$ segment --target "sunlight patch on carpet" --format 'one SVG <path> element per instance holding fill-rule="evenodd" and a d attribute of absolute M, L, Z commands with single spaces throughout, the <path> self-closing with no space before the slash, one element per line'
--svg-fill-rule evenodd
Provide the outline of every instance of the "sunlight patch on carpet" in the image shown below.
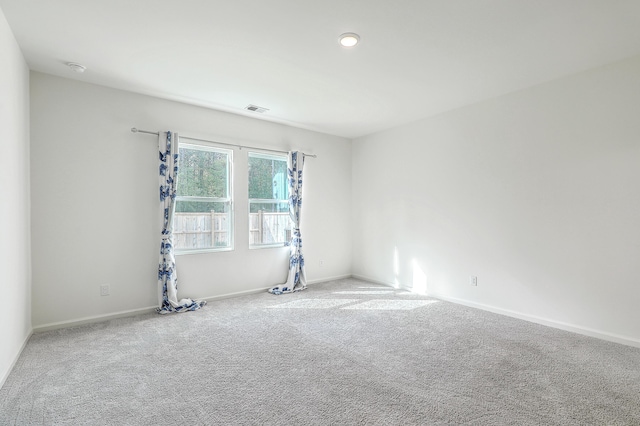
<path fill-rule="evenodd" d="M 355 305 L 342 307 L 341 309 L 375 310 L 410 310 L 414 309 L 438 302 L 437 300 L 370 300 Z"/>
<path fill-rule="evenodd" d="M 333 294 L 358 295 L 376 295 L 393 294 L 395 290 L 364 290 L 360 291 L 358 290 L 354 290 L 352 291 L 339 291 L 331 293 Z"/>
<path fill-rule="evenodd" d="M 273 306 L 269 306 L 269 308 L 276 309 L 328 309 L 333 308 L 351 303 L 357 302 L 357 299 L 301 299 Z"/>

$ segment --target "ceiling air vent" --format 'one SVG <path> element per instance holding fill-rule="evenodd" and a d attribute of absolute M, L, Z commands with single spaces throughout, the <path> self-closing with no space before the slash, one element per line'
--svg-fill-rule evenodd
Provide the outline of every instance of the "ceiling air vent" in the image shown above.
<path fill-rule="evenodd" d="M 246 106 L 245 109 L 250 111 L 259 113 L 263 113 L 269 110 L 268 108 L 265 108 L 250 104 L 251 105 Z"/>

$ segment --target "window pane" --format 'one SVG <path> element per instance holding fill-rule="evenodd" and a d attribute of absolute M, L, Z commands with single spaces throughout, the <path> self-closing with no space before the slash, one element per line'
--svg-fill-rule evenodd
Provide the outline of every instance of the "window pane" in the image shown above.
<path fill-rule="evenodd" d="M 291 239 L 291 223 L 288 208 L 288 204 L 284 203 L 284 208 L 281 203 L 276 203 L 264 204 L 250 203 L 249 225 L 250 227 L 250 245 L 253 246 L 279 244 L 283 244 Z"/>
<path fill-rule="evenodd" d="M 232 248 L 232 226 L 229 171 L 232 155 L 231 151 L 209 146 L 184 143 L 180 145 L 178 165 L 177 196 L 174 219 L 174 249 L 179 250 L 217 249 Z M 192 201 L 191 197 L 197 198 Z"/>
<path fill-rule="evenodd" d="M 286 157 L 253 153 L 249 153 L 249 218 L 250 246 L 273 245 L 281 245 L 289 241 L 291 237 L 291 222 L 289 216 L 287 173 L 287 162 Z"/>
<path fill-rule="evenodd" d="M 248 161 L 249 173 L 249 199 L 273 199 L 286 200 L 288 197 L 287 172 L 287 162 L 285 157 L 269 156 L 250 153 Z"/>
<path fill-rule="evenodd" d="M 182 196 L 190 196 L 224 198 L 228 197 L 229 183 L 228 173 L 229 155 L 223 152 L 219 152 L 202 148 L 201 150 L 190 145 L 186 146 L 181 146 L 179 150 L 179 175 L 177 183 L 177 195 Z"/>
<path fill-rule="evenodd" d="M 219 248 L 227 248 L 231 246 L 231 211 L 229 202 L 213 202 L 187 201 L 177 200 L 174 218 L 174 248 L 180 250 Z"/>
<path fill-rule="evenodd" d="M 279 212 L 285 212 L 285 213 L 289 211 L 289 206 L 288 202 L 262 202 L 250 201 L 250 213 L 256 213 L 261 210 L 274 213 Z"/>

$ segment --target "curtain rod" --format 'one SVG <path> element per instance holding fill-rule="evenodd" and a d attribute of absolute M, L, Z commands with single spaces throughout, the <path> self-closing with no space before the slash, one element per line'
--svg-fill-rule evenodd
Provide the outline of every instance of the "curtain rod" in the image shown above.
<path fill-rule="evenodd" d="M 194 138 L 186 136 L 179 136 L 182 138 L 195 141 L 214 143 L 216 144 L 234 147 L 241 149 L 255 149 L 263 151 L 273 152 L 278 153 L 287 153 L 287 151 L 283 151 L 263 148 L 233 144 L 225 143 L 216 141 Z M 136 133 L 144 133 L 159 136 L 159 132 L 155 132 L 137 129 L 136 127 L 131 128 L 131 132 Z M 317 158 L 317 154 L 307 154 L 303 152 L 303 156 Z"/>

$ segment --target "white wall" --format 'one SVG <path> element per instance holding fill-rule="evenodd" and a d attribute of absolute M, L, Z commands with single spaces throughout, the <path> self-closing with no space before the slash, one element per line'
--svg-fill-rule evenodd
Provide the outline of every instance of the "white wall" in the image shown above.
<path fill-rule="evenodd" d="M 33 72 L 31 76 L 31 134 L 33 265 L 33 319 L 34 327 L 154 306 L 157 302 L 156 287 L 160 225 L 158 220 L 157 137 L 130 133 L 131 126 L 149 130 L 170 130 L 194 137 L 284 150 L 295 149 L 319 155 L 306 161 L 302 226 L 303 241 L 309 281 L 318 281 L 351 274 L 350 196 L 351 192 L 351 144 L 349 140 L 259 120 L 79 82 Z M 197 298 L 213 297 L 263 288 L 286 281 L 288 248 L 248 250 L 247 150 L 235 150 L 235 251 L 178 256 L 179 296 Z M 98 286 L 107 283 L 111 285 L 111 296 L 101 297 Z M 325 260 L 325 266 L 319 269 L 319 260 Z"/>
<path fill-rule="evenodd" d="M 3 300 L 0 312 L 0 387 L 8 374 L 22 347 L 31 332 L 30 234 L 29 205 L 29 71 L 21 52 L 1 10 L 0 11 L 0 56 L 2 63 L 0 70 L 0 128 L 2 132 L 2 140 L 1 144 L 3 160 L 0 169 L 0 197 L 2 201 L 0 211 L 0 224 L 2 224 L 2 235 L 0 239 L 0 269 L 2 276 L 0 286 Z"/>
<path fill-rule="evenodd" d="M 633 344 L 640 344 L 640 275 L 638 269 L 640 254 L 640 57 L 620 62 L 353 141 L 354 274 L 409 287 L 426 275 L 427 292 L 460 302 Z M 469 275 L 478 275 L 478 287 L 469 286 Z M 394 254 L 397 250 L 398 266 L 394 269 Z"/>

